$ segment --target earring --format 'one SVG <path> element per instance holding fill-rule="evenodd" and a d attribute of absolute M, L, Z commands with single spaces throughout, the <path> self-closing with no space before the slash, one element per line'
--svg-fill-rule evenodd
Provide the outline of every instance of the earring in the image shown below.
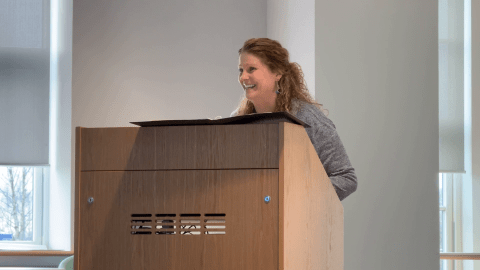
<path fill-rule="evenodd" d="M 276 94 L 280 94 L 279 90 L 280 90 L 278 83 L 278 81 L 276 81 L 276 88 L 277 86 Z"/>

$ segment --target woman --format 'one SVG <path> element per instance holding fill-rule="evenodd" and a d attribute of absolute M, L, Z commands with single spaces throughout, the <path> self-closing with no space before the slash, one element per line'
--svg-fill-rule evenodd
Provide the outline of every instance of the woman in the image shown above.
<path fill-rule="evenodd" d="M 340 200 L 344 199 L 357 189 L 357 180 L 354 169 L 351 164 L 333 123 L 325 114 L 321 104 L 316 103 L 309 93 L 305 84 L 302 71 L 298 64 L 289 62 L 289 52 L 276 41 L 266 38 L 248 39 L 239 51 L 239 82 L 245 92 L 245 96 L 231 116 L 246 115 L 244 114 L 286 111 L 311 126 L 306 131 L 331 181 Z"/>

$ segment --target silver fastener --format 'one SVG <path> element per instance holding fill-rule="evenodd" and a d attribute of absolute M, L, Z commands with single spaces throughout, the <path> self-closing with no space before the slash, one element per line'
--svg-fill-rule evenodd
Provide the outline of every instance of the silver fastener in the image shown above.
<path fill-rule="evenodd" d="M 93 197 L 89 197 L 88 199 L 88 203 L 91 204 L 94 202 L 94 198 Z"/>
<path fill-rule="evenodd" d="M 265 204 L 266 203 L 269 203 L 271 199 L 271 197 L 270 196 L 266 196 L 264 199 Z"/>

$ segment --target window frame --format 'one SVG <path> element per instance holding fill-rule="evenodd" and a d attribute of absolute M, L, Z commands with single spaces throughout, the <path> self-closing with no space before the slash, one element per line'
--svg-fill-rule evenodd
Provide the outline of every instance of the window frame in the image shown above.
<path fill-rule="evenodd" d="M 43 233 L 45 224 L 44 215 L 45 210 L 44 193 L 45 188 L 44 183 L 46 182 L 49 166 L 17 166 L 19 165 L 12 166 L 0 165 L 3 167 L 31 167 L 33 170 L 32 189 L 33 201 L 32 199 L 33 206 L 32 208 L 33 220 L 32 224 L 33 228 L 33 237 L 32 241 L 0 241 L 0 250 L 47 250 L 47 246 L 45 242 L 45 237 L 43 237 Z"/>

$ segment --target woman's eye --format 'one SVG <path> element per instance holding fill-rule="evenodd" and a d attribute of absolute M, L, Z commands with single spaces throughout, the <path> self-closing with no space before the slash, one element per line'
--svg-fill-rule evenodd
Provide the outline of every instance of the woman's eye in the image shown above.
<path fill-rule="evenodd" d="M 250 72 L 254 70 L 255 68 L 253 68 L 253 67 L 249 69 L 250 71 Z M 239 72 L 241 73 L 244 71 L 241 69 L 239 69 Z"/>

